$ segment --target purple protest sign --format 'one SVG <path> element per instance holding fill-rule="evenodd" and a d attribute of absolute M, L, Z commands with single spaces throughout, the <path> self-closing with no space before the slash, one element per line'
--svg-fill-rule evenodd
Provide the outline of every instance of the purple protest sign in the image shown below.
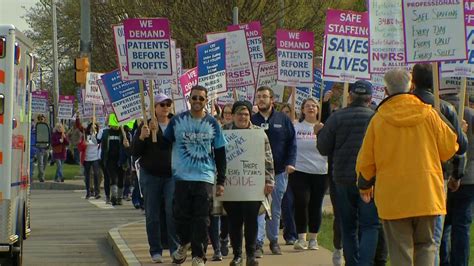
<path fill-rule="evenodd" d="M 404 67 L 406 66 L 405 59 L 403 29 L 401 1 L 385 0 L 368 0 L 370 24 L 370 73 L 385 73 L 389 70 L 395 68 Z"/>
<path fill-rule="evenodd" d="M 312 32 L 293 31 L 278 29 L 276 34 L 277 62 L 277 66 L 278 70 L 277 75 L 277 82 L 279 85 L 294 86 L 312 85 L 313 81 L 314 33 Z"/>
<path fill-rule="evenodd" d="M 254 21 L 249 23 L 236 25 L 230 25 L 227 27 L 227 31 L 244 30 L 247 40 L 247 44 L 250 55 L 250 58 L 253 65 L 256 66 L 258 63 L 265 62 L 265 56 L 263 44 L 262 31 L 261 25 L 259 21 Z"/>
<path fill-rule="evenodd" d="M 170 28 L 169 21 L 164 18 L 137 18 L 135 19 L 125 19 L 124 24 L 125 40 L 127 55 L 127 62 L 129 77 L 131 79 L 159 79 L 160 76 L 172 76 L 170 33 Z"/>
<path fill-rule="evenodd" d="M 443 1 L 421 0 L 402 0 L 402 4 L 404 31 L 405 57 L 408 63 L 445 61 L 456 60 L 463 60 L 467 58 L 467 51 L 465 26 L 464 17 L 464 1 Z"/>
<path fill-rule="evenodd" d="M 32 92 L 31 111 L 32 113 L 36 113 L 47 114 L 48 112 L 48 91 L 34 91 Z"/>
<path fill-rule="evenodd" d="M 74 96 L 67 96 L 61 95 L 59 96 L 58 113 L 58 118 L 63 119 L 72 119 L 74 114 Z"/>
<path fill-rule="evenodd" d="M 353 82 L 357 79 L 370 79 L 369 66 L 370 68 L 369 57 L 369 18 L 367 12 L 356 12 L 345 10 L 340 10 L 328 9 L 326 18 L 325 41 L 325 46 L 323 62 L 323 75 L 325 80 L 340 82 Z"/>

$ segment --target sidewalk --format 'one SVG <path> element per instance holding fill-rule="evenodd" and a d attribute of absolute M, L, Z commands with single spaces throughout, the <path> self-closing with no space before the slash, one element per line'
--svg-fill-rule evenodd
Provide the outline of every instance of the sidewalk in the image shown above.
<path fill-rule="evenodd" d="M 110 230 L 108 236 L 108 240 L 120 262 L 124 265 L 173 265 L 168 250 L 163 251 L 164 264 L 152 264 L 148 250 L 148 246 L 145 227 L 145 221 L 143 220 L 121 226 Z M 318 250 L 298 251 L 294 250 L 292 246 L 285 246 L 282 237 L 279 241 L 282 249 L 283 255 L 280 256 L 272 255 L 269 250 L 267 240 L 264 249 L 265 254 L 263 258 L 259 259 L 260 265 L 264 266 L 277 265 L 307 266 L 318 265 L 332 265 L 332 253 L 328 250 L 322 247 Z M 229 265 L 232 258 L 232 250 L 230 250 L 229 255 L 225 257 L 222 262 L 207 261 L 206 265 L 213 266 Z M 189 253 L 187 261 L 182 265 L 187 266 L 191 266 L 191 256 Z"/>
<path fill-rule="evenodd" d="M 158 265 L 152 263 L 148 250 L 148 245 L 145 227 L 145 220 L 142 215 L 138 221 L 120 226 L 109 230 L 107 237 L 108 241 L 122 265 Z M 264 266 L 277 265 L 307 266 L 326 265 L 332 265 L 332 252 L 320 246 L 320 249 L 315 251 L 295 251 L 292 246 L 288 246 L 284 245 L 284 240 L 280 237 L 279 242 L 281 246 L 283 254 L 282 256 L 271 255 L 268 246 L 267 239 L 264 248 L 265 253 L 263 258 L 259 259 L 260 265 Z M 41 183 L 35 180 L 31 185 L 31 189 L 36 189 L 77 190 L 85 190 L 84 179 L 71 179 L 61 183 L 50 181 L 46 181 Z M 222 262 L 207 261 L 206 265 L 213 266 L 229 265 L 232 258 L 232 249 Z M 329 199 L 329 195 L 325 195 L 323 206 L 324 213 L 332 213 L 332 207 Z M 164 250 L 163 255 L 165 263 L 160 265 L 173 265 L 168 251 Z M 189 257 L 183 266 L 191 266 L 191 256 L 189 253 Z M 209 245 L 210 251 L 213 248 Z"/>

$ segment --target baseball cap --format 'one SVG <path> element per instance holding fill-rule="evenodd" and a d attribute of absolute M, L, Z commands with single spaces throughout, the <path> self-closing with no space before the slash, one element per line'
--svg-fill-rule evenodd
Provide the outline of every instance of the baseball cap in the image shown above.
<path fill-rule="evenodd" d="M 371 95 L 373 90 L 372 88 L 372 84 L 370 82 L 363 80 L 359 80 L 349 86 L 349 92 L 361 95 Z"/>
<path fill-rule="evenodd" d="M 172 101 L 171 98 L 170 98 L 165 94 L 159 93 L 161 94 L 156 95 L 154 99 L 155 103 L 155 104 L 160 103 L 167 100 Z"/>

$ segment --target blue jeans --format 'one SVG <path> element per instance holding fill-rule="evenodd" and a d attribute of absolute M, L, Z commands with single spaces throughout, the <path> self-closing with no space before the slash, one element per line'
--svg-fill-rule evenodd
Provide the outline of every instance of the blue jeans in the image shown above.
<path fill-rule="evenodd" d="M 451 265 L 455 266 L 460 265 L 469 265 L 470 243 L 469 244 L 470 234 L 470 226 L 472 222 L 472 213 L 471 206 L 474 199 L 474 185 L 461 185 L 458 191 L 448 193 L 447 208 L 447 213 L 444 226 L 443 236 L 440 249 L 440 265 Z"/>
<path fill-rule="evenodd" d="M 435 222 L 434 235 L 434 240 L 437 248 L 436 253 L 435 259 L 434 266 L 436 266 L 440 265 L 440 248 L 443 235 L 443 231 L 445 220 L 445 216 L 443 215 L 438 215 L 436 218 Z M 444 190 L 446 194 L 447 192 L 447 180 L 444 180 Z"/>
<path fill-rule="evenodd" d="M 38 167 L 38 178 L 40 181 L 44 181 L 45 177 L 45 170 L 48 163 L 48 150 L 40 149 L 39 148 L 36 154 Z"/>
<path fill-rule="evenodd" d="M 373 265 L 378 239 L 380 224 L 375 204 L 373 200 L 369 203 L 364 203 L 360 197 L 359 191 L 356 185 L 346 185 L 336 184 L 337 201 L 340 212 L 342 225 L 343 249 L 345 261 L 347 266 L 360 265 Z"/>
<path fill-rule="evenodd" d="M 171 255 L 176 250 L 178 245 L 172 211 L 175 182 L 171 177 L 158 177 L 152 175 L 142 168 L 140 171 L 140 186 L 143 194 L 144 200 L 146 220 L 146 228 L 148 240 L 150 248 L 149 252 L 151 256 L 158 254 L 162 254 L 163 249 L 161 241 L 160 216 L 162 200 L 166 201 L 165 202 L 166 223 L 167 227 L 168 241 L 169 250 Z"/>
<path fill-rule="evenodd" d="M 74 159 L 74 163 L 78 165 L 80 164 L 80 153 L 77 147 L 78 146 L 74 147 L 73 152 Z"/>
<path fill-rule="evenodd" d="M 287 190 L 284 194 L 282 201 L 282 206 L 283 226 L 284 224 L 283 232 L 283 236 L 286 241 L 295 240 L 296 240 L 298 236 L 297 235 L 294 215 L 295 211 L 294 200 L 294 195 L 292 190 L 290 186 L 287 186 Z"/>
<path fill-rule="evenodd" d="M 55 162 L 57 167 L 55 175 L 55 181 L 59 181 L 63 180 L 63 166 L 64 160 L 62 160 L 56 159 Z"/>
<path fill-rule="evenodd" d="M 277 242 L 278 238 L 279 228 L 281 213 L 282 199 L 287 187 L 288 179 L 288 174 L 285 172 L 275 175 L 275 185 L 271 195 L 272 195 L 272 199 L 271 208 L 272 219 L 265 222 L 265 214 L 259 216 L 258 223 L 257 246 L 262 247 L 264 242 L 265 231 L 270 242 Z"/>
<path fill-rule="evenodd" d="M 215 254 L 220 252 L 221 247 L 220 246 L 219 236 L 220 228 L 220 216 L 218 216 L 210 215 L 210 224 L 208 228 L 208 231 L 209 237 L 211 241 L 212 247 Z"/>

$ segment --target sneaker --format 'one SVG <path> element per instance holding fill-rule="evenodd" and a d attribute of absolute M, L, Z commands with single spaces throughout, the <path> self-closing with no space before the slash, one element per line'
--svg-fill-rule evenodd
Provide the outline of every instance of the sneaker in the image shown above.
<path fill-rule="evenodd" d="M 256 258 L 263 258 L 263 253 L 264 255 L 263 248 L 261 246 L 257 246 L 256 248 L 255 255 Z"/>
<path fill-rule="evenodd" d="M 311 239 L 309 240 L 308 249 L 313 250 L 318 250 L 319 248 L 319 247 L 318 243 L 316 239 Z"/>
<path fill-rule="evenodd" d="M 270 245 L 270 249 L 273 255 L 282 255 L 281 249 L 278 243 L 278 242 L 274 241 L 276 242 L 271 242 Z"/>
<path fill-rule="evenodd" d="M 217 252 L 216 254 L 215 252 L 211 260 L 214 261 L 221 261 L 223 260 L 221 252 Z"/>
<path fill-rule="evenodd" d="M 117 204 L 117 198 L 112 196 L 111 198 L 111 202 L 112 206 L 118 205 Z"/>
<path fill-rule="evenodd" d="M 100 193 L 99 195 L 98 193 L 97 196 L 96 194 L 94 198 L 96 199 L 100 199 L 101 197 Z"/>
<path fill-rule="evenodd" d="M 220 242 L 220 248 L 222 256 L 227 256 L 229 252 L 228 241 L 226 240 L 221 239 Z"/>
<path fill-rule="evenodd" d="M 111 202 L 110 198 L 106 196 L 105 203 L 107 204 L 111 204 Z"/>
<path fill-rule="evenodd" d="M 335 249 L 333 252 L 332 261 L 334 266 L 342 266 L 343 264 L 343 250 L 341 249 Z"/>
<path fill-rule="evenodd" d="M 248 257 L 246 261 L 246 266 L 258 266 L 259 264 L 258 260 L 254 257 Z"/>
<path fill-rule="evenodd" d="M 243 261 L 241 257 L 234 257 L 232 261 L 231 261 L 229 265 L 232 266 L 242 266 Z"/>
<path fill-rule="evenodd" d="M 294 243 L 294 249 L 297 250 L 304 250 L 308 249 L 308 246 L 305 240 L 300 239 L 298 240 Z"/>
<path fill-rule="evenodd" d="M 152 255 L 151 259 L 153 263 L 163 263 L 163 259 L 161 254 L 155 254 L 153 255 Z"/>
<path fill-rule="evenodd" d="M 90 199 L 90 197 L 91 197 L 88 193 L 85 197 L 86 200 Z"/>
<path fill-rule="evenodd" d="M 294 245 L 296 241 L 297 240 L 291 239 L 290 240 L 286 240 L 285 245 Z"/>
<path fill-rule="evenodd" d="M 122 200 L 122 198 L 117 198 L 117 205 L 123 205 Z"/>
<path fill-rule="evenodd" d="M 185 262 L 187 256 L 187 252 L 191 245 L 189 242 L 188 244 L 180 246 L 178 248 L 172 255 L 173 263 L 176 264 L 181 264 Z M 194 266 L 194 263 L 193 264 Z"/>
<path fill-rule="evenodd" d="M 203 258 L 199 257 L 193 257 L 192 262 L 192 266 L 205 266 L 205 263 Z"/>

